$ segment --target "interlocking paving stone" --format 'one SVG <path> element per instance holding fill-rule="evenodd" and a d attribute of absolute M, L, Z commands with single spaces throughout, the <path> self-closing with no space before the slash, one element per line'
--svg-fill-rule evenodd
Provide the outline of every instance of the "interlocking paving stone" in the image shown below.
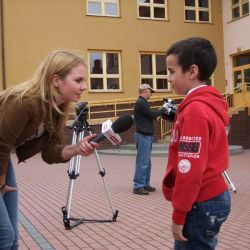
<path fill-rule="evenodd" d="M 71 230 L 65 230 L 63 223 L 61 207 L 66 205 L 69 180 L 67 173 L 68 165 L 64 164 L 48 165 L 42 161 L 39 154 L 18 166 L 16 156 L 12 155 L 13 162 L 16 167 L 16 172 L 19 189 L 19 207 L 21 215 L 20 226 L 20 250 L 32 249 L 109 249 L 172 249 L 173 245 L 171 230 L 171 219 L 172 205 L 164 199 L 161 190 L 161 183 L 167 161 L 167 157 L 152 157 L 152 166 L 151 184 L 157 188 L 156 192 L 146 196 L 139 196 L 132 193 L 132 185 L 135 160 L 134 156 L 123 156 L 99 155 L 102 165 L 106 171 L 106 180 L 114 209 L 119 209 L 117 221 L 110 223 L 84 223 Z M 222 250 L 235 249 L 246 250 L 250 249 L 250 187 L 249 183 L 250 161 L 250 150 L 245 150 L 242 154 L 230 156 L 230 167 L 227 171 L 237 190 L 237 194 L 232 194 L 232 209 L 229 218 L 222 228 L 219 238 L 219 243 L 216 250 Z M 99 174 L 98 166 L 94 155 L 81 158 L 80 176 L 75 181 L 72 199 L 71 215 L 75 217 L 95 219 L 110 219 L 112 215 L 102 180 Z"/>
<path fill-rule="evenodd" d="M 34 240 L 39 246 L 41 249 L 46 250 L 50 250 L 54 249 L 49 243 L 41 234 L 30 222 L 19 210 L 19 222 L 27 231 Z"/>

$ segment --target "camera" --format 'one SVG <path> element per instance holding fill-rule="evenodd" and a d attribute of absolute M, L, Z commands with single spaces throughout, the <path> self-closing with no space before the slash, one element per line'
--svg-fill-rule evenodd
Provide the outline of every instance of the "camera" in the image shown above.
<path fill-rule="evenodd" d="M 78 102 L 75 108 L 76 113 L 76 117 L 71 126 L 70 127 L 71 129 L 76 128 L 82 129 L 84 127 L 88 125 L 87 119 L 88 117 L 88 109 L 89 111 L 87 104 L 89 103 L 85 102 L 80 102 L 79 104 Z"/>
<path fill-rule="evenodd" d="M 166 112 L 162 115 L 162 118 L 171 122 L 174 122 L 176 115 L 177 111 L 177 107 L 175 106 L 173 101 L 171 100 L 173 99 L 163 98 L 163 103 L 168 105 L 166 106 L 168 107 Z"/>
<path fill-rule="evenodd" d="M 89 109 L 87 105 L 89 104 L 86 102 L 81 102 L 77 104 L 75 108 L 76 114 L 78 118 L 79 121 L 86 121 L 88 116 L 88 111 Z"/>

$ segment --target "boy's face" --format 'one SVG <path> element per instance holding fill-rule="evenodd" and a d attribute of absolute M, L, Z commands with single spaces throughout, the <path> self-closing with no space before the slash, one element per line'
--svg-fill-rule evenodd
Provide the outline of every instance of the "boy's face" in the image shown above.
<path fill-rule="evenodd" d="M 170 54 L 166 59 L 167 69 L 169 72 L 169 73 L 168 81 L 171 83 L 172 87 L 177 94 L 184 95 L 188 92 L 191 86 L 190 77 L 190 71 L 183 72 L 182 68 L 178 63 L 178 59 L 176 55 L 172 54 Z"/>

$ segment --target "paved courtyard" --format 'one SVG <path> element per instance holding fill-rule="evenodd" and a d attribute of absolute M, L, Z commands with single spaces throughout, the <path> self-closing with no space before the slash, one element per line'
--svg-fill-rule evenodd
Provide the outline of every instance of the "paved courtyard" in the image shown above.
<path fill-rule="evenodd" d="M 41 160 L 40 154 L 25 162 L 18 165 L 15 155 L 11 156 L 16 166 L 17 179 L 19 184 L 20 236 L 20 249 L 57 249 L 61 250 L 66 249 L 109 249 L 172 249 L 173 241 L 170 228 L 172 207 L 170 203 L 164 200 L 161 190 L 161 181 L 165 168 L 167 157 L 152 157 L 152 185 L 156 187 L 157 191 L 147 196 L 140 196 L 132 194 L 132 181 L 134 169 L 134 157 L 128 156 L 99 155 L 102 165 L 106 171 L 105 179 L 108 185 L 113 207 L 119 210 L 117 221 L 112 223 L 87 223 L 81 224 L 71 230 L 65 230 L 62 217 L 61 207 L 66 205 L 69 180 L 67 173 L 68 164 L 48 165 Z M 218 250 L 250 250 L 250 186 L 249 182 L 250 174 L 250 150 L 245 150 L 243 154 L 230 156 L 230 168 L 227 172 L 237 188 L 237 194 L 232 194 L 232 211 L 228 220 L 224 225 L 219 238 Z M 73 193 L 71 216 L 89 219 L 111 219 L 112 215 L 101 176 L 98 174 L 99 170 L 95 156 L 93 155 L 87 158 L 82 158 L 81 163 L 80 175 L 75 182 Z"/>

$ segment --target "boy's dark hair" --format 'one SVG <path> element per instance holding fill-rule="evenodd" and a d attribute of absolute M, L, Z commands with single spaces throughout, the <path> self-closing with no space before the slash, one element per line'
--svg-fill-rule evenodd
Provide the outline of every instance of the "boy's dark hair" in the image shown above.
<path fill-rule="evenodd" d="M 190 66 L 194 64 L 198 66 L 199 70 L 199 77 L 198 77 L 200 81 L 207 81 L 210 77 L 215 69 L 217 64 L 217 58 L 215 50 L 211 43 L 206 39 L 198 37 L 194 37 L 179 41 L 173 44 L 166 52 L 166 56 L 173 54 L 177 56 L 178 60 L 178 64 L 182 67 L 183 73 L 190 69 Z"/>

